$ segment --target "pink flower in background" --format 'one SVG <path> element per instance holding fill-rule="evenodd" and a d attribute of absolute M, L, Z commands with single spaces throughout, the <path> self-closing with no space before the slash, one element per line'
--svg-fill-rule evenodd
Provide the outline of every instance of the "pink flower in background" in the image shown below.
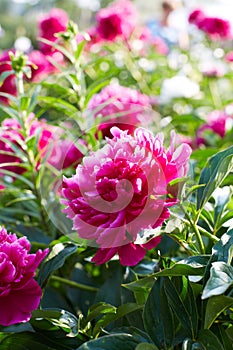
<path fill-rule="evenodd" d="M 192 11 L 189 15 L 188 19 L 189 23 L 191 23 L 197 25 L 198 25 L 198 24 L 202 19 L 206 17 L 204 13 L 201 9 L 196 9 Z"/>
<path fill-rule="evenodd" d="M 6 78 L 0 87 L 0 102 L 2 102 L 6 104 L 8 104 L 9 100 L 7 97 L 3 96 L 1 96 L 1 93 L 7 93 L 11 95 L 16 96 L 17 92 L 16 83 L 14 74 L 11 74 Z M 12 70 L 11 61 L 10 62 L 9 52 L 12 50 L 7 50 L 2 53 L 0 57 L 0 75 L 5 72 Z"/>
<path fill-rule="evenodd" d="M 141 124 L 146 123 L 147 125 L 149 121 L 148 112 L 151 112 L 151 107 L 149 97 L 136 90 L 116 84 L 106 86 L 100 93 L 93 96 L 89 102 L 88 109 L 93 112 L 95 118 L 100 117 L 98 128 L 102 133 L 105 136 L 111 137 L 110 128 L 117 125 L 120 129 L 129 131 L 129 133 L 133 133 L 134 129 Z M 106 119 L 103 121 L 100 119 Z"/>
<path fill-rule="evenodd" d="M 225 56 L 225 61 L 228 62 L 233 62 L 233 51 L 228 52 Z"/>
<path fill-rule="evenodd" d="M 83 155 L 82 151 L 76 146 L 77 144 L 70 140 L 66 139 L 67 140 L 57 140 L 53 146 L 51 153 L 49 157 L 48 162 L 53 166 L 59 170 L 68 168 L 68 167 L 72 166 L 76 166 L 82 161 Z M 85 142 L 83 140 L 79 140 L 78 143 L 81 146 L 86 146 Z"/>
<path fill-rule="evenodd" d="M 157 38 L 153 38 L 152 40 L 152 44 L 155 48 L 155 49 L 159 54 L 163 55 L 167 55 L 169 51 L 169 49 L 164 40 L 158 37 Z"/>
<path fill-rule="evenodd" d="M 135 28 L 137 19 L 137 12 L 135 7 L 131 1 L 127 0 L 121 0 L 112 4 L 106 8 L 101 9 L 97 14 L 96 19 L 97 24 L 96 26 L 96 30 L 101 39 L 111 41 L 115 40 L 118 36 L 128 39 L 131 34 Z"/>
<path fill-rule="evenodd" d="M 206 17 L 199 21 L 198 24 L 198 28 L 206 33 L 210 38 L 214 40 L 225 39 L 230 39 L 231 37 L 231 26 L 229 21 L 220 18 L 214 17 Z"/>
<path fill-rule="evenodd" d="M 198 28 L 199 29 L 203 31 L 208 35 L 210 39 L 215 40 L 226 39 L 230 39 L 232 36 L 231 29 L 231 25 L 229 21 L 221 18 L 215 17 L 210 17 L 205 14 L 202 10 L 198 9 L 197 9 L 190 13 L 190 14 L 188 19 L 190 24 L 191 23 L 195 24 Z"/>
<path fill-rule="evenodd" d="M 58 39 L 56 35 L 57 33 L 65 31 L 67 27 L 69 19 L 67 14 L 64 10 L 57 8 L 53 8 L 50 12 L 43 15 L 39 17 L 38 23 L 39 29 L 39 35 L 40 37 L 48 40 L 54 42 Z M 44 43 L 40 43 L 40 48 L 43 54 L 48 54 L 53 50 L 51 45 L 49 45 Z"/>
<path fill-rule="evenodd" d="M 29 131 L 28 137 L 38 135 L 38 146 L 37 150 L 39 155 L 39 160 L 38 167 L 43 159 L 47 159 L 47 162 L 60 170 L 72 165 L 75 166 L 81 161 L 83 155 L 79 149 L 75 145 L 73 141 L 69 140 L 62 140 L 62 136 L 64 132 L 63 128 L 48 124 L 45 119 L 37 120 L 32 113 L 27 122 L 27 127 Z M 2 168 L 16 174 L 21 174 L 26 171 L 21 158 L 18 157 L 12 147 L 15 144 L 23 154 L 22 145 L 25 141 L 25 136 L 19 122 L 15 119 L 10 119 L 6 118 L 2 123 L 2 130 L 0 134 L 1 138 L 0 143 L 0 150 L 8 153 L 6 154 L 0 154 L 0 164 L 15 162 L 17 164 L 2 166 L 0 168 L 0 175 Z"/>
<path fill-rule="evenodd" d="M 1 166 L 0 168 L 0 177 L 3 173 L 2 174 L 1 170 L 5 170 L 10 171 L 15 174 L 21 174 L 25 172 L 25 168 L 19 165 L 23 162 L 15 153 L 12 147 L 14 145 L 20 148 L 20 142 L 24 139 L 20 131 L 21 127 L 17 120 L 8 118 L 6 118 L 1 125 L 2 129 L 0 132 L 0 161 Z M 5 163 L 16 163 L 12 165 L 6 165 L 2 166 Z"/>
<path fill-rule="evenodd" d="M 0 228 L 0 308 L 0 324 L 3 326 L 8 326 L 16 323 L 28 321 L 31 316 L 31 312 L 36 309 L 39 305 L 42 294 L 42 290 L 34 278 L 36 270 L 39 265 L 48 253 L 48 249 L 43 251 L 39 250 L 33 254 L 29 253 L 31 247 L 29 242 L 26 237 L 17 238 L 16 234 L 8 234 L 4 228 Z"/>
<path fill-rule="evenodd" d="M 200 127 L 197 131 L 196 142 L 197 146 L 209 144 L 216 139 L 212 137 L 215 135 L 221 138 L 223 138 L 225 135 L 228 129 L 232 127 L 233 122 L 233 118 L 223 110 L 216 110 L 212 112 L 207 116 L 207 122 Z"/>
<path fill-rule="evenodd" d="M 53 67 L 51 63 L 48 60 L 48 56 L 44 55 L 41 51 L 37 50 L 33 50 L 33 51 L 29 53 L 28 58 L 29 64 L 31 68 L 31 71 L 32 75 L 31 80 L 35 82 L 39 82 L 44 78 L 55 71 L 55 67 Z M 37 68 L 34 67 L 35 64 Z"/>
<path fill-rule="evenodd" d="M 61 201 L 67 207 L 63 210 L 73 222 L 73 229 L 77 231 L 80 237 L 87 240 L 90 244 L 99 248 L 92 261 L 100 264 L 108 262 L 117 252 L 122 265 L 135 265 L 144 257 L 147 249 L 151 249 L 159 243 L 161 238 L 156 237 L 149 241 L 137 243 L 138 235 L 144 238 L 144 230 L 158 228 L 169 216 L 168 207 L 176 203 L 178 198 L 168 198 L 168 185 L 171 180 L 185 175 L 187 171 L 187 163 L 192 149 L 186 144 L 182 144 L 176 150 L 174 134 L 172 136 L 171 145 L 168 150 L 164 149 L 162 134 L 155 136 L 148 130 L 141 128 L 135 130 L 134 136 L 128 135 L 127 131 L 123 131 L 116 127 L 111 128 L 113 139 L 107 138 L 107 145 L 83 159 L 83 164 L 77 167 L 76 174 L 69 178 L 64 178 L 62 194 L 66 198 Z"/>

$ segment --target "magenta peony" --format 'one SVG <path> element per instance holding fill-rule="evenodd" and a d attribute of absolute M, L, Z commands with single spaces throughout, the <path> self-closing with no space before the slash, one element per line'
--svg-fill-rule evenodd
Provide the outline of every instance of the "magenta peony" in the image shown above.
<path fill-rule="evenodd" d="M 188 19 L 189 23 L 191 23 L 197 25 L 198 25 L 198 24 L 202 19 L 206 17 L 204 13 L 201 9 L 196 9 L 192 11 L 189 15 Z"/>
<path fill-rule="evenodd" d="M 48 56 L 44 55 L 41 51 L 37 50 L 34 50 L 28 54 L 28 63 L 31 68 L 31 80 L 35 82 L 40 82 L 44 78 L 55 71 L 55 67 L 48 61 Z"/>
<path fill-rule="evenodd" d="M 233 123 L 233 120 L 231 115 L 227 114 L 225 110 L 215 110 L 210 113 L 207 117 L 207 122 L 200 127 L 197 131 L 196 140 L 196 146 L 212 144 L 211 143 L 216 141 L 216 138 L 214 138 L 214 134 L 215 135 L 219 138 L 223 138 L 228 130 L 232 127 Z"/>
<path fill-rule="evenodd" d="M 6 118 L 2 123 L 1 127 L 0 136 L 0 175 L 2 176 L 1 170 L 5 170 L 10 171 L 15 174 L 22 174 L 25 170 L 24 166 L 20 166 L 22 161 L 16 154 L 12 147 L 15 145 L 20 148 L 20 142 L 24 139 L 20 131 L 21 127 L 17 120 L 8 118 Z M 11 163 L 13 164 L 3 165 L 7 163 Z"/>
<path fill-rule="evenodd" d="M 106 86 L 100 93 L 93 96 L 88 105 L 88 109 L 93 112 L 95 118 L 100 117 L 98 128 L 104 136 L 112 137 L 111 136 L 110 130 L 112 126 L 116 126 L 123 130 L 128 130 L 131 134 L 139 124 L 148 124 L 149 121 L 148 112 L 151 112 L 151 106 L 149 98 L 147 95 L 142 94 L 136 90 L 116 84 Z M 105 119 L 102 122 L 101 119 Z"/>
<path fill-rule="evenodd" d="M 14 74 L 12 74 L 7 77 L 6 78 L 0 87 L 0 102 L 2 102 L 6 104 L 10 101 L 9 100 L 7 97 L 3 96 L 1 96 L 1 93 L 6 93 L 15 96 L 17 93 L 16 82 Z M 8 51 L 3 52 L 0 57 L 0 75 L 5 72 L 10 71 L 12 70 L 11 61 L 10 62 L 9 52 L 12 50 L 8 50 Z"/>
<path fill-rule="evenodd" d="M 220 18 L 214 17 L 205 17 L 205 18 L 198 22 L 198 28 L 203 31 L 212 39 L 230 39 L 231 37 L 231 26 L 229 21 Z"/>
<path fill-rule="evenodd" d="M 131 1 L 127 0 L 121 0 L 112 4 L 106 8 L 101 9 L 97 14 L 96 19 L 97 23 L 96 28 L 97 33 L 102 39 L 110 41 L 114 41 L 118 37 L 122 37 L 127 40 L 135 28 L 137 19 L 137 13 L 136 9 Z"/>
<path fill-rule="evenodd" d="M 229 51 L 225 56 L 225 61 L 229 63 L 233 62 L 233 51 Z"/>
<path fill-rule="evenodd" d="M 186 144 L 182 144 L 175 150 L 174 144 L 175 140 L 173 134 L 171 144 L 168 150 L 164 148 L 162 135 L 153 136 L 151 132 L 142 128 L 135 129 L 134 136 L 128 135 L 127 131 L 123 131 L 114 126 L 111 131 L 114 138 L 106 140 L 107 144 L 101 149 L 84 158 L 83 163 L 77 167 L 76 174 L 69 178 L 64 178 L 62 194 L 66 198 L 61 201 L 67 207 L 63 210 L 73 222 L 73 229 L 78 232 L 79 237 L 87 240 L 89 244 L 99 248 L 92 261 L 98 264 L 105 263 L 118 253 L 122 265 L 135 265 L 144 257 L 146 250 L 155 247 L 160 241 L 161 237 L 155 237 L 148 241 L 145 237 L 145 231 L 159 227 L 169 215 L 168 207 L 177 203 L 177 192 L 173 190 L 173 197 L 168 199 L 168 185 L 171 180 L 184 176 L 187 171 L 187 162 L 192 149 Z"/>
<path fill-rule="evenodd" d="M 39 24 L 39 36 L 52 42 L 54 42 L 58 39 L 56 35 L 57 33 L 65 31 L 67 27 L 69 19 L 67 13 L 63 10 L 58 8 L 54 8 L 48 13 L 44 14 L 44 15 L 39 17 L 38 26 Z M 52 46 L 45 43 L 40 43 L 40 48 L 43 54 L 49 54 L 52 50 Z"/>
<path fill-rule="evenodd" d="M 16 234 L 8 234 L 4 228 L 0 228 L 0 324 L 3 326 L 8 326 L 16 323 L 28 321 L 31 316 L 31 312 L 36 309 L 39 305 L 42 294 L 42 290 L 36 281 L 34 280 L 35 272 L 38 266 L 48 253 L 48 249 L 43 251 L 39 250 L 34 254 L 30 254 L 30 244 L 26 237 L 17 238 Z"/>
<path fill-rule="evenodd" d="M 68 167 L 72 165 L 77 165 L 81 160 L 83 155 L 79 149 L 75 145 L 73 141 L 69 140 L 63 140 L 61 135 L 65 132 L 62 128 L 48 124 L 45 119 L 37 120 L 32 113 L 28 119 L 27 123 L 28 137 L 36 135 L 38 136 L 38 150 L 37 148 L 39 159 L 38 166 L 43 159 L 46 159 L 48 163 L 60 170 Z M 3 166 L 0 167 L 0 175 L 2 168 L 16 174 L 21 174 L 25 171 L 25 167 L 22 166 L 22 161 L 15 153 L 12 147 L 14 145 L 22 149 L 22 145 L 25 141 L 25 136 L 18 120 L 6 118 L 2 123 L 2 129 L 0 133 L 1 138 L 0 143 L 0 162 Z M 8 165 L 4 165 L 4 163 L 11 163 L 13 162 L 16 164 Z"/>

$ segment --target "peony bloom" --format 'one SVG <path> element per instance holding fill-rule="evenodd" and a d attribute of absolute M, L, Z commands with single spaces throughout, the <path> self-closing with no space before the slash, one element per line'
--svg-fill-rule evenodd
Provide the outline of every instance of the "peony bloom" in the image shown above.
<path fill-rule="evenodd" d="M 233 51 L 228 52 L 225 56 L 225 61 L 229 63 L 232 62 L 233 62 Z"/>
<path fill-rule="evenodd" d="M 142 94 L 136 90 L 116 84 L 106 86 L 100 93 L 93 96 L 89 102 L 88 107 L 89 111 L 93 112 L 95 118 L 99 117 L 105 119 L 106 121 L 99 121 L 98 129 L 102 132 L 103 136 L 111 137 L 110 128 L 117 125 L 120 129 L 129 131 L 129 133 L 133 133 L 134 129 L 141 124 L 148 123 L 148 111 L 151 111 L 151 107 L 149 97 L 146 95 Z"/>
<path fill-rule="evenodd" d="M 199 29 L 203 31 L 208 35 L 210 39 L 214 40 L 225 39 L 230 39 L 231 37 L 231 26 L 229 21 L 220 18 L 214 17 L 206 17 L 199 21 L 197 25 Z"/>
<path fill-rule="evenodd" d="M 48 56 L 44 55 L 41 51 L 37 50 L 34 50 L 28 54 L 28 63 L 31 67 L 31 80 L 34 82 L 39 82 L 41 81 L 51 73 L 55 72 L 55 68 L 48 60 Z"/>
<path fill-rule="evenodd" d="M 135 129 L 134 136 L 128 135 L 127 131 L 123 131 L 114 126 L 111 130 L 113 139 L 106 138 L 107 144 L 101 149 L 84 158 L 82 164 L 77 167 L 76 174 L 69 178 L 64 178 L 62 194 L 66 198 L 61 201 L 67 207 L 63 210 L 73 222 L 73 229 L 78 232 L 79 237 L 87 240 L 89 244 L 99 248 L 92 261 L 99 265 L 111 259 L 117 252 L 122 265 L 134 266 L 146 255 L 146 250 L 154 248 L 160 241 L 161 237 L 155 237 L 148 241 L 145 239 L 146 231 L 159 227 L 170 216 L 168 207 L 177 203 L 177 192 L 173 190 L 174 198 L 168 198 L 168 192 L 173 189 L 167 186 L 171 180 L 184 176 L 187 171 L 187 163 L 192 149 L 186 144 L 182 144 L 176 150 L 174 145 L 175 141 L 173 133 L 171 145 L 167 151 L 164 147 L 162 134 L 155 136 L 148 130 L 141 128 Z"/>
<path fill-rule="evenodd" d="M 36 269 L 48 253 L 48 249 L 43 251 L 39 250 L 34 254 L 30 254 L 30 244 L 26 237 L 17 238 L 16 234 L 8 234 L 4 228 L 0 228 L 0 308 L 0 324 L 3 326 L 8 326 L 16 323 L 28 321 L 31 316 L 31 312 L 36 309 L 39 305 L 42 294 L 42 290 L 38 284 L 34 279 Z"/>
<path fill-rule="evenodd" d="M 57 140 L 53 146 L 49 157 L 48 162 L 58 170 L 65 169 L 71 166 L 77 166 L 81 161 L 83 157 L 83 154 L 73 141 L 67 139 L 65 140 Z M 85 147 L 86 145 L 83 140 L 79 140 L 78 142 L 80 145 Z"/>
<path fill-rule="evenodd" d="M 65 31 L 67 27 L 69 19 L 67 14 L 64 10 L 57 8 L 53 8 L 50 12 L 40 17 L 39 18 L 39 36 L 52 42 L 54 42 L 58 39 L 56 35 L 57 33 Z M 47 44 L 41 42 L 40 47 L 42 53 L 47 54 L 48 54 L 53 50 L 51 46 Z"/>
<path fill-rule="evenodd" d="M 196 9 L 192 11 L 189 15 L 188 19 L 189 23 L 191 23 L 197 25 L 198 25 L 198 24 L 202 19 L 206 17 L 204 13 L 201 9 Z"/>
<path fill-rule="evenodd" d="M 112 4 L 106 8 L 101 9 L 97 14 L 96 19 L 97 23 L 96 30 L 98 34 L 102 39 L 110 41 L 114 41 L 118 37 L 122 37 L 126 39 L 129 37 L 135 28 L 137 19 L 137 13 L 136 9 L 132 3 L 128 0 L 121 0 Z"/>
<path fill-rule="evenodd" d="M 25 167 L 21 166 L 22 160 L 16 154 L 12 147 L 15 145 L 20 148 L 20 144 L 23 139 L 23 137 L 20 131 L 21 127 L 17 120 L 8 118 L 6 118 L 2 123 L 2 127 L 0 133 L 0 165 L 1 163 L 0 172 L 1 177 L 2 175 L 1 170 L 5 170 L 10 171 L 15 174 L 21 174 L 25 171 Z M 6 163 L 13 163 L 15 164 L 1 166 Z"/>
<path fill-rule="evenodd" d="M 11 95 L 16 96 L 17 95 L 17 91 L 15 77 L 13 73 L 6 78 L 0 87 L 0 102 L 2 102 L 6 104 L 8 103 L 8 98 L 4 96 L 1 96 L 1 93 L 7 93 Z M 10 50 L 3 52 L 0 57 L 0 75 L 5 72 L 12 70 L 11 62 L 10 59 L 9 54 Z"/>
<path fill-rule="evenodd" d="M 215 110 L 210 113 L 207 117 L 207 122 L 200 127 L 197 131 L 196 142 L 197 146 L 210 144 L 210 145 L 217 139 L 213 137 L 215 135 L 219 138 L 223 138 L 228 130 L 232 127 L 233 123 L 233 121 L 232 117 L 223 110 L 224 111 Z"/>
<path fill-rule="evenodd" d="M 39 164 L 42 160 L 46 159 L 48 163 L 60 170 L 72 165 L 77 165 L 81 160 L 83 155 L 71 140 L 61 140 L 64 131 L 62 128 L 50 125 L 44 120 L 39 120 L 35 119 L 33 114 L 31 114 L 27 121 L 28 137 L 36 135 L 38 136 L 38 146 Z M 10 119 L 6 118 L 2 123 L 2 130 L 0 134 L 1 138 L 0 143 L 0 162 L 1 164 L 14 162 L 15 164 L 11 165 L 1 166 L 0 169 L 4 169 L 16 174 L 21 174 L 25 171 L 25 167 L 22 166 L 22 160 L 15 153 L 12 147 L 14 145 L 18 147 L 22 151 L 21 145 L 25 142 L 25 136 L 23 135 L 23 131 L 19 122 L 15 119 Z"/>

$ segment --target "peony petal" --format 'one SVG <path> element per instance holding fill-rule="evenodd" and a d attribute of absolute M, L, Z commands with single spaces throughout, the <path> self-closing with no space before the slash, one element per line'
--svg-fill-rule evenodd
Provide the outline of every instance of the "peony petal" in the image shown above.
<path fill-rule="evenodd" d="M 0 324 L 3 326 L 8 326 L 17 323 L 22 322 L 26 322 L 30 319 L 32 311 L 36 309 L 39 305 L 41 296 L 42 295 L 42 291 L 38 284 L 34 279 L 30 279 L 23 289 L 19 290 L 13 290 L 6 296 L 0 298 Z"/>

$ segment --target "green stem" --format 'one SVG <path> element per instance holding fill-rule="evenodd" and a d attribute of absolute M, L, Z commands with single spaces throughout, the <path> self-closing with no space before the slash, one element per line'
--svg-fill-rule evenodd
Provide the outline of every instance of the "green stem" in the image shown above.
<path fill-rule="evenodd" d="M 182 204 L 180 202 L 179 206 L 183 212 L 190 225 L 193 229 L 199 246 L 200 252 L 201 254 L 205 254 L 205 247 L 199 230 L 196 224 L 192 221 L 187 213 L 184 208 Z"/>
<path fill-rule="evenodd" d="M 16 73 L 16 78 L 17 90 L 19 97 L 22 97 L 24 94 L 24 89 L 23 76 L 23 72 L 20 71 L 20 73 L 19 71 L 17 75 Z"/>
<path fill-rule="evenodd" d="M 60 282 L 67 285 L 67 286 L 80 289 L 83 290 L 91 292 L 98 292 L 99 289 L 91 286 L 86 285 L 73 281 L 57 276 L 54 275 L 50 277 L 50 280 L 57 282 Z"/>
<path fill-rule="evenodd" d="M 198 225 L 195 224 L 198 230 L 205 236 L 211 240 L 216 243 L 219 241 L 219 238 L 209 232 L 203 228 Z M 190 221 L 183 218 L 177 216 L 173 214 L 171 214 L 174 218 L 178 218 L 179 219 L 185 224 L 189 226 L 191 226 Z M 178 240 L 176 241 L 179 243 L 181 243 Z"/>
<path fill-rule="evenodd" d="M 212 80 L 210 77 L 209 84 L 209 89 L 211 94 L 212 100 L 216 109 L 220 109 L 222 108 L 222 104 L 220 96 L 217 85 L 216 86 L 216 82 L 213 77 Z"/>
<path fill-rule="evenodd" d="M 199 226 L 197 226 L 199 231 L 205 236 L 211 240 L 216 243 L 219 241 L 219 238 L 205 230 L 205 229 Z"/>

